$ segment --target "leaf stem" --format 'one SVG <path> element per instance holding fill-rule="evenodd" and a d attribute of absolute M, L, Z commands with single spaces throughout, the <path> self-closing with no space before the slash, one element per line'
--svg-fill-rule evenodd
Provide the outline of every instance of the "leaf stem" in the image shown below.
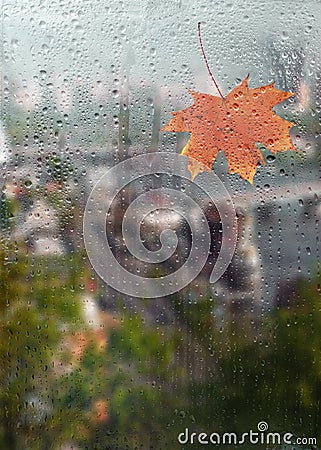
<path fill-rule="evenodd" d="M 223 101 L 225 101 L 225 98 L 222 93 L 212 73 L 210 69 L 206 55 L 204 49 L 202 41 L 201 32 L 201 22 L 198 22 L 198 32 L 199 40 L 202 52 L 206 65 L 207 69 L 216 88 L 219 94 Z"/>

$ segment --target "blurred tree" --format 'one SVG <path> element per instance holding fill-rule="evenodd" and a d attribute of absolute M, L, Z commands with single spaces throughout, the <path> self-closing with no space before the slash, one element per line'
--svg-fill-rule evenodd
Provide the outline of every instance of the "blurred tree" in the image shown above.
<path fill-rule="evenodd" d="M 210 321 L 209 312 L 205 313 L 201 320 L 198 313 L 189 315 L 191 333 L 200 335 L 212 356 L 212 364 L 208 366 L 208 374 L 207 379 L 192 382 L 190 393 L 190 411 L 196 422 L 195 431 L 216 431 L 220 432 L 233 431 L 240 434 L 256 427 L 259 420 L 265 420 L 273 431 L 290 432 L 297 436 L 316 437 L 320 442 L 321 436 L 321 409 L 320 405 L 321 391 L 321 324 L 320 295 L 321 277 L 317 276 L 313 282 L 299 281 L 297 287 L 297 295 L 286 302 L 289 306 L 278 309 L 263 318 L 263 325 L 257 327 L 250 321 L 246 324 L 243 317 L 228 318 L 222 327 L 212 327 L 210 333 L 206 331 L 206 315 Z M 237 324 L 242 319 L 243 325 Z"/>
<path fill-rule="evenodd" d="M 84 199 L 81 190 L 79 195 L 78 189 L 74 189 L 79 183 L 79 171 L 71 162 L 69 158 L 63 158 L 53 152 L 46 157 L 46 165 L 48 181 L 45 185 L 42 193 L 51 205 L 55 208 L 58 218 L 59 236 L 62 241 L 65 250 L 69 255 L 83 247 L 82 237 L 82 211 L 84 208 Z"/>
<path fill-rule="evenodd" d="M 174 448 L 177 443 L 177 434 L 187 419 L 185 411 L 190 399 L 186 396 L 188 379 L 187 374 L 176 353 L 179 346 L 180 334 L 174 327 L 162 326 L 158 327 L 148 326 L 140 315 L 123 316 L 122 325 L 120 329 L 113 332 L 110 339 L 110 358 L 114 367 L 110 366 L 110 420 L 104 430 L 100 432 L 99 446 L 93 448 L 119 449 L 120 450 L 141 448 L 146 449 L 155 449 Z"/>
<path fill-rule="evenodd" d="M 8 231 L 12 223 L 14 216 L 14 202 L 7 197 L 3 192 L 0 198 L 0 230 L 3 232 Z"/>
<path fill-rule="evenodd" d="M 61 447 L 65 442 L 77 442 L 85 444 L 103 413 L 107 414 L 106 384 L 108 380 L 106 370 L 105 346 L 101 343 L 106 341 L 106 330 L 101 333 L 88 327 L 85 322 L 80 294 L 84 279 L 87 275 L 82 255 L 63 257 L 32 258 L 24 251 L 22 242 L 18 247 L 12 243 L 2 244 L 0 254 L 1 271 L 0 276 L 0 322 L 0 358 L 1 362 L 0 381 L 0 449 L 11 450 L 26 448 L 36 450 Z"/>
<path fill-rule="evenodd" d="M 46 163 L 47 175 L 49 176 L 49 180 L 60 183 L 66 182 L 75 174 L 76 170 L 69 158 L 63 158 L 58 155 L 54 153 L 47 155 L 46 159 Z"/>

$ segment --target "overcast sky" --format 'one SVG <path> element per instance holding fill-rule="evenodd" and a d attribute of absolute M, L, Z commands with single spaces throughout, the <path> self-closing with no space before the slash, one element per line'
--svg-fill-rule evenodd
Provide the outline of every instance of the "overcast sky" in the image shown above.
<path fill-rule="evenodd" d="M 152 126 L 152 105 L 149 100 L 162 93 L 162 124 L 169 120 L 169 111 L 189 105 L 192 100 L 186 88 L 208 93 L 217 94 L 206 68 L 198 40 L 197 25 L 200 20 L 204 46 L 211 69 L 223 93 L 227 93 L 250 72 L 250 87 L 270 83 L 277 77 L 272 72 L 270 47 L 277 48 L 280 55 L 284 54 L 289 80 L 293 74 L 291 49 L 302 48 L 305 55 L 305 76 L 313 83 L 320 68 L 321 30 L 321 5 L 320 1 L 285 0 L 147 0 L 109 1 L 103 0 L 10 0 L 3 7 L 3 71 L 13 85 L 11 90 L 19 94 L 27 111 L 36 105 L 45 89 L 52 91 L 54 100 L 63 113 L 72 107 L 76 111 L 80 111 L 79 96 L 76 104 L 70 105 L 76 89 L 80 91 L 85 104 L 89 97 L 98 99 L 110 109 L 107 125 L 110 133 L 109 143 L 118 137 L 118 129 L 113 124 L 113 117 L 119 113 L 118 99 L 112 93 L 118 91 L 125 74 L 130 82 L 127 87 L 134 112 L 131 116 L 131 129 L 137 128 L 150 130 Z M 132 136 L 133 144 L 150 145 L 150 136 L 141 132 L 138 137 Z"/>
<path fill-rule="evenodd" d="M 197 23 L 201 20 L 204 45 L 211 68 L 223 90 L 229 89 L 250 71 L 253 83 L 272 81 L 264 43 L 273 43 L 286 49 L 293 45 L 301 45 L 306 49 L 308 61 L 321 47 L 320 34 L 321 4 L 315 1 L 245 0 L 164 0 L 160 2 L 153 0 L 106 1 L 70 0 L 19 0 L 4 4 L 4 19 L 3 23 L 5 70 L 12 76 L 29 79 L 46 71 L 49 78 L 63 77 L 73 83 L 81 78 L 89 83 L 98 78 L 109 83 L 126 71 L 135 85 L 143 80 L 163 86 L 172 85 L 183 92 L 188 87 L 214 93 L 214 87 L 208 76 L 200 50 L 197 33 Z"/>

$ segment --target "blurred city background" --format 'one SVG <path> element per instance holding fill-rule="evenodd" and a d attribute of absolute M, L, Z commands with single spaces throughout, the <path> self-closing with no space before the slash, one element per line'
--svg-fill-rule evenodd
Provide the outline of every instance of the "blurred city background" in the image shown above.
<path fill-rule="evenodd" d="M 50 0 L 11 0 L 2 4 L 1 128 L 0 133 L 1 188 L 0 219 L 1 296 L 0 309 L 0 450 L 92 449 L 179 449 L 177 437 L 187 427 L 194 432 L 247 432 L 264 419 L 272 431 L 316 438 L 321 446 L 321 282 L 320 265 L 321 44 L 320 36 L 321 5 L 320 1 L 196 0 L 106 2 Z M 202 58 L 197 33 L 197 22 L 202 22 L 203 41 L 210 67 L 225 95 L 250 72 L 250 88 L 276 81 L 276 87 L 295 94 L 274 110 L 295 124 L 290 133 L 298 151 L 273 155 L 258 143 L 267 164 L 259 168 L 253 186 L 228 172 L 225 156 L 221 153 L 212 167 L 229 191 L 237 211 L 239 236 L 235 256 L 223 277 L 212 286 L 208 279 L 221 245 L 221 219 L 215 206 L 202 195 L 198 200 L 207 218 L 212 237 L 211 250 L 205 267 L 194 281 L 175 295 L 154 299 L 131 298 L 109 288 L 92 270 L 83 243 L 83 212 L 92 187 L 109 168 L 131 156 L 159 151 L 180 152 L 189 138 L 188 133 L 163 133 L 158 131 L 170 118 L 169 112 L 184 108 L 193 102 L 186 88 L 217 95 Z M 118 194 L 106 219 L 107 238 L 119 262 L 131 272 L 156 277 L 175 271 L 183 264 L 191 246 L 191 230 L 180 216 L 171 212 L 166 198 L 159 198 L 160 210 L 146 217 L 141 226 L 142 240 L 151 251 L 160 247 L 159 234 L 166 227 L 176 231 L 180 242 L 174 255 L 163 264 L 142 264 L 128 252 L 122 238 L 121 222 L 129 204 L 142 192 L 173 184 L 167 177 L 149 176 L 147 180 L 132 183 Z"/>

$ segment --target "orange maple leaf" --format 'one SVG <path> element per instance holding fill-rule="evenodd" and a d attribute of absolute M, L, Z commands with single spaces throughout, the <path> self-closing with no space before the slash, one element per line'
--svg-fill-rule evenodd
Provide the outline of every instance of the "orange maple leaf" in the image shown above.
<path fill-rule="evenodd" d="M 224 98 L 197 92 L 189 91 L 194 100 L 194 104 L 186 109 L 171 113 L 173 117 L 160 131 L 185 132 L 190 132 L 191 136 L 182 153 L 204 164 L 210 172 L 219 151 L 224 151 L 228 162 L 229 173 L 238 173 L 243 179 L 247 180 L 252 184 L 258 165 L 265 163 L 261 153 L 257 148 L 256 143 L 262 144 L 275 154 L 280 151 L 295 150 L 288 131 L 294 124 L 280 117 L 273 111 L 273 107 L 295 94 L 275 89 L 274 83 L 256 88 L 248 88 L 248 76 Z M 194 177 L 201 170 L 193 163 L 189 162 L 189 169 Z"/>

